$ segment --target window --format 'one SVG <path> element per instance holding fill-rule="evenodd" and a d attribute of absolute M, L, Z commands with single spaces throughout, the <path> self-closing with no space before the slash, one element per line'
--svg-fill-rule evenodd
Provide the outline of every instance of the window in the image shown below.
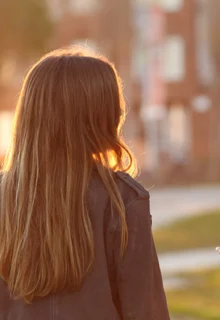
<path fill-rule="evenodd" d="M 170 12 L 176 12 L 182 9 L 184 2 L 184 0 L 160 0 L 161 5 L 165 11 Z"/>
<path fill-rule="evenodd" d="M 65 2 L 62 6 L 61 0 L 47 0 L 46 2 L 48 7 L 51 18 L 56 21 L 57 20 L 58 20 L 62 17 L 63 13 L 65 10 Z"/>
<path fill-rule="evenodd" d="M 163 77 L 165 81 L 170 82 L 178 82 L 183 80 L 185 76 L 185 45 L 184 40 L 182 37 L 175 35 L 171 36 L 168 36 L 165 42 L 164 49 L 163 73 Z"/>
<path fill-rule="evenodd" d="M 85 14 L 92 13 L 98 10 L 99 6 L 100 6 L 101 2 L 100 0 L 69 0 L 69 6 L 72 11 L 78 14 Z"/>
<path fill-rule="evenodd" d="M 197 11 L 195 23 L 195 27 L 196 37 L 195 36 L 196 44 L 196 57 L 197 71 L 199 78 L 201 84 L 206 86 L 206 85 L 210 86 L 214 79 L 214 68 L 210 50 L 210 46 L 208 13 L 210 3 L 206 0 L 198 0 L 197 3 Z"/>
<path fill-rule="evenodd" d="M 71 45 L 75 46 L 74 45 L 84 48 L 85 50 L 88 49 L 88 51 L 92 50 L 93 52 L 98 53 L 100 52 L 100 48 L 98 46 L 96 42 L 91 39 L 73 39 L 75 40 L 71 42 Z"/>
<path fill-rule="evenodd" d="M 174 161 L 181 161 L 185 159 L 190 145 L 190 137 L 189 122 L 188 115 L 186 109 L 183 105 L 173 105 L 169 111 L 168 117 L 168 121 L 167 125 L 169 145 L 169 150 L 171 157 Z"/>
<path fill-rule="evenodd" d="M 101 4 L 101 0 L 51 0 L 47 0 L 47 4 L 48 4 L 51 15 L 54 20 L 59 20 L 66 12 L 76 14 L 90 14 L 98 10 Z"/>

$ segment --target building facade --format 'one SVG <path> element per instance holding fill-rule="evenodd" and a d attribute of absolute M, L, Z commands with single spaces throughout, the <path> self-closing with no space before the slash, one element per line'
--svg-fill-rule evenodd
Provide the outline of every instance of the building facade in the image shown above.
<path fill-rule="evenodd" d="M 148 52 L 152 53 L 149 62 L 150 73 L 148 84 L 148 99 L 144 101 L 142 111 L 145 116 L 149 144 L 153 146 L 150 151 L 151 168 L 156 170 L 167 161 L 167 163 L 190 167 L 195 173 L 196 169 L 202 167 L 208 162 L 210 143 L 210 122 L 212 110 L 212 102 L 210 96 L 210 91 L 213 81 L 212 72 L 213 74 L 210 52 L 207 14 L 207 10 L 210 3 L 206 0 L 148 0 L 149 23 L 150 36 L 148 40 Z M 151 37 L 156 33 L 157 41 Z"/>
<path fill-rule="evenodd" d="M 116 66 L 123 81 L 125 95 L 130 110 L 125 127 L 125 134 L 127 141 L 132 141 L 133 148 L 143 171 L 158 172 L 158 167 L 169 173 L 169 167 L 176 164 L 189 167 L 202 168 L 207 163 L 209 156 L 211 134 L 210 133 L 212 110 L 212 102 L 210 98 L 210 92 L 213 81 L 213 68 L 210 56 L 207 11 L 210 2 L 206 0 L 102 0 L 47 0 L 50 14 L 54 24 L 54 33 L 50 43 L 50 49 L 79 43 L 94 48 L 107 56 Z M 24 71 L 14 72 L 6 64 L 3 90 L 0 94 L 1 101 L 0 108 L 0 141 L 7 140 L 9 136 L 13 112 L 22 77 L 12 83 L 10 74 L 22 75 Z M 0 154 L 4 154 L 7 144 L 4 142 L 0 144 Z"/>

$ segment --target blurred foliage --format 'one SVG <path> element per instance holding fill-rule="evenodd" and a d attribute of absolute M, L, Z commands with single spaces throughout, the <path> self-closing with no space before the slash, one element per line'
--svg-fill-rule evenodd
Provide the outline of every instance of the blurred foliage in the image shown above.
<path fill-rule="evenodd" d="M 176 317 L 173 319 L 182 319 L 180 316 L 183 316 L 183 319 L 187 319 L 202 320 L 220 320 L 220 309 L 219 305 L 220 297 L 220 273 L 218 269 L 212 270 L 201 270 L 183 274 L 180 275 L 180 278 L 186 281 L 187 285 L 181 289 L 168 291 L 167 295 L 168 302 L 170 313 Z"/>
<path fill-rule="evenodd" d="M 10 54 L 16 55 L 16 58 L 20 60 L 24 60 L 37 54 L 45 51 L 48 45 L 48 40 L 52 31 L 52 24 L 46 4 L 45 0 L 1 0 L 0 3 L 0 56 L 5 57 L 5 55 Z"/>
<path fill-rule="evenodd" d="M 220 211 L 210 212 L 204 213 L 200 215 L 196 215 L 192 217 L 188 217 L 174 223 L 168 226 L 165 226 L 155 230 L 154 235 L 156 245 L 158 252 L 178 251 L 187 249 L 191 249 L 216 247 L 219 243 Z"/>

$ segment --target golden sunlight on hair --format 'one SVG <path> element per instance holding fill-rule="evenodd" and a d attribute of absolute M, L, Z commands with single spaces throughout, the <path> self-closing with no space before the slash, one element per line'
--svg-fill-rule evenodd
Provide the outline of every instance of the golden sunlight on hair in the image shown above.
<path fill-rule="evenodd" d="M 120 80 L 114 67 L 107 59 L 99 55 L 97 56 L 79 48 L 72 48 L 65 50 L 58 50 L 48 54 L 32 67 L 24 82 L 17 105 L 12 142 L 0 177 L 1 216 L 0 233 L 0 275 L 7 284 L 13 297 L 23 299 L 29 304 L 34 299 L 65 290 L 77 290 L 94 263 L 95 252 L 92 227 L 86 202 L 89 183 L 94 170 L 98 172 L 107 190 L 113 206 L 117 211 L 121 220 L 122 229 L 121 236 L 121 254 L 125 251 L 128 239 L 124 205 L 114 179 L 114 171 L 121 170 L 135 176 L 136 167 L 131 153 L 121 137 L 121 128 L 125 115 L 125 105 Z"/>

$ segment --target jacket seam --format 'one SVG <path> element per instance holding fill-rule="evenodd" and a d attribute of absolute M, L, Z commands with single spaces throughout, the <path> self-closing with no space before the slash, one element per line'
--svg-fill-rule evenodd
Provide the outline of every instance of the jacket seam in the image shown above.
<path fill-rule="evenodd" d="M 127 212 L 133 204 L 135 204 L 137 201 L 142 200 L 149 200 L 150 196 L 148 195 L 150 194 L 144 196 L 140 196 L 136 198 L 126 207 L 125 208 L 125 212 L 126 210 L 125 214 L 127 217 Z M 119 230 L 118 228 L 119 222 L 120 224 L 120 219 L 118 219 L 118 220 L 113 229 L 112 228 L 113 233 L 117 232 Z"/>
<path fill-rule="evenodd" d="M 134 181 L 138 184 L 136 185 L 130 181 L 131 177 L 126 173 L 119 171 L 117 171 L 117 175 L 121 181 L 125 182 L 130 188 L 131 186 L 132 190 L 134 190 L 138 198 L 139 197 L 145 196 L 145 192 L 147 191 L 141 184 L 140 186 L 136 180 Z"/>
<path fill-rule="evenodd" d="M 132 200 L 132 202 L 128 204 L 125 208 L 126 211 L 136 202 L 140 200 L 143 200 L 148 199 L 149 201 L 150 197 L 149 193 L 147 194 L 141 195 L 136 198 Z"/>

